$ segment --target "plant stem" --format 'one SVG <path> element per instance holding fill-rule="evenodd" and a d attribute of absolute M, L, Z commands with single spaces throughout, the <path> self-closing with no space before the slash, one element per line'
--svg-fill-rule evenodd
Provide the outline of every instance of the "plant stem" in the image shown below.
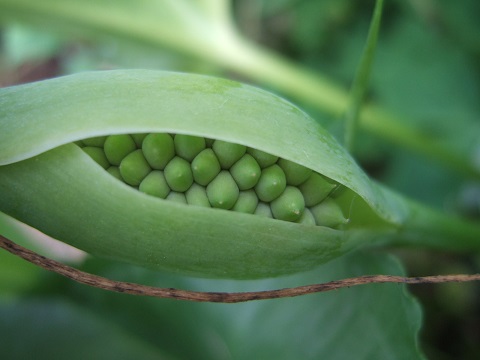
<path fill-rule="evenodd" d="M 359 113 L 367 90 L 376 47 L 380 28 L 381 19 L 383 4 L 383 0 L 377 0 L 366 43 L 365 48 L 350 91 L 351 94 L 349 103 L 345 118 L 345 131 L 344 135 L 345 139 L 345 146 L 348 151 L 352 153 L 354 149 L 354 142 L 359 120 Z"/>

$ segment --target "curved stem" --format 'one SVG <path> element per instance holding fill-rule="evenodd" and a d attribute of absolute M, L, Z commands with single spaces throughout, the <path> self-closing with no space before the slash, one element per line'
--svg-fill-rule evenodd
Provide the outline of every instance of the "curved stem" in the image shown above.
<path fill-rule="evenodd" d="M 257 300 L 262 300 L 301 296 L 314 293 L 331 291 L 343 288 L 374 283 L 397 283 L 410 284 L 433 283 L 479 281 L 480 274 L 468 275 L 452 275 L 417 277 L 407 277 L 387 275 L 373 275 L 344 279 L 330 282 L 284 289 L 234 293 L 222 292 L 206 292 L 186 290 L 171 288 L 161 288 L 126 282 L 117 281 L 84 272 L 45 257 L 20 246 L 0 235 L 0 247 L 46 270 L 51 271 L 83 284 L 105 290 L 125 294 L 199 302 L 232 303 L 236 303 Z"/>
<path fill-rule="evenodd" d="M 432 249 L 462 252 L 480 252 L 480 225 L 458 218 L 453 215 L 449 216 L 416 203 L 410 202 L 409 204 L 410 212 L 409 216 L 401 230 L 401 239 L 398 243 L 404 245 L 423 246 Z"/>

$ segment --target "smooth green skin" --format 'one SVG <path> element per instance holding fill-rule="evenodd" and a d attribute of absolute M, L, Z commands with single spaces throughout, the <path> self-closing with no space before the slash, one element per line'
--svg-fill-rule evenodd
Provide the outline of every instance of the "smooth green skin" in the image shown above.
<path fill-rule="evenodd" d="M 206 188 L 202 186 L 195 183 L 185 192 L 185 196 L 188 204 L 191 205 L 206 207 L 211 207 L 209 200 L 206 193 Z"/>
<path fill-rule="evenodd" d="M 142 148 L 143 141 L 148 134 L 146 133 L 142 133 L 144 134 L 131 134 L 131 136 L 133 139 L 135 143 L 138 148 Z"/>
<path fill-rule="evenodd" d="M 259 181 L 255 187 L 255 191 L 260 200 L 264 202 L 270 202 L 272 201 L 282 194 L 286 187 L 286 180 L 285 175 L 283 171 L 278 165 L 275 164 L 267 168 L 263 169 Z"/>
<path fill-rule="evenodd" d="M 154 170 L 149 173 L 142 181 L 139 186 L 139 191 L 160 198 L 165 199 L 170 192 L 171 189 L 168 185 L 163 172 L 159 170 Z"/>
<path fill-rule="evenodd" d="M 110 166 L 107 170 L 108 173 L 117 179 L 121 181 L 123 181 L 123 179 L 120 172 L 119 168 L 116 166 Z"/>
<path fill-rule="evenodd" d="M 277 164 L 281 167 L 285 174 L 287 183 L 289 185 L 297 186 L 305 182 L 312 174 L 312 170 L 305 167 L 285 159 L 279 159 Z"/>
<path fill-rule="evenodd" d="M 260 178 L 261 169 L 256 160 L 249 154 L 245 154 L 230 168 L 230 172 L 237 184 L 240 190 L 247 190 L 253 188 L 258 182 Z"/>
<path fill-rule="evenodd" d="M 276 163 L 278 159 L 278 156 L 273 155 L 263 151 L 253 148 L 249 147 L 247 150 L 247 153 L 253 156 L 259 165 L 262 169 L 270 166 Z"/>
<path fill-rule="evenodd" d="M 244 155 L 246 151 L 246 147 L 243 145 L 235 143 L 223 141 L 217 139 L 212 143 L 212 148 L 216 155 L 223 170 L 224 169 L 228 169 Z"/>
<path fill-rule="evenodd" d="M 232 209 L 234 211 L 251 214 L 254 214 L 258 204 L 258 198 L 254 190 L 247 190 L 245 191 L 240 191 L 239 196 L 237 201 Z"/>
<path fill-rule="evenodd" d="M 343 213 L 341 208 L 332 198 L 327 198 L 317 205 L 309 209 L 310 210 L 315 219 L 316 224 L 320 226 L 324 226 L 332 228 L 337 228 L 347 223 L 348 220 Z"/>
<path fill-rule="evenodd" d="M 106 169 L 111 165 L 108 161 L 102 148 L 89 146 L 87 146 L 83 148 L 85 152 L 86 153 L 98 164 L 105 169 Z"/>
<path fill-rule="evenodd" d="M 93 254 L 153 268 L 200 276 L 234 278 L 261 278 L 303 271 L 335 258 L 361 245 L 390 242 L 420 244 L 434 248 L 469 251 L 480 250 L 478 226 L 428 210 L 370 181 L 344 149 L 316 122 L 290 103 L 270 93 L 231 81 L 202 76 L 141 70 L 121 70 L 82 74 L 0 89 L 0 211 L 49 235 Z M 343 185 L 342 205 L 348 212 L 350 221 L 342 231 L 316 226 L 307 226 L 234 212 L 177 204 L 148 196 L 123 184 L 100 167 L 81 149 L 70 142 L 102 135 L 149 132 L 184 133 L 243 144 L 301 164 Z M 2 234 L 9 232 L 2 227 Z"/>
<path fill-rule="evenodd" d="M 210 203 L 212 207 L 222 209 L 228 210 L 232 208 L 235 204 L 239 196 L 239 190 L 237 185 L 229 172 L 223 169 L 209 184 L 206 189 L 207 196 Z"/>
<path fill-rule="evenodd" d="M 190 165 L 187 161 L 177 156 L 169 162 L 165 168 L 164 174 L 167 182 L 169 186 L 173 191 L 182 192 L 186 191 L 192 185 L 193 181 L 193 177 Z"/>
<path fill-rule="evenodd" d="M 259 202 L 257 205 L 257 207 L 255 210 L 254 214 L 257 216 L 268 218 L 272 218 L 273 220 L 273 215 L 269 204 L 263 202 Z"/>
<path fill-rule="evenodd" d="M 173 139 L 169 134 L 163 133 L 153 133 L 147 135 L 144 139 L 142 143 L 142 148 L 145 157 L 152 168 L 159 170 L 163 170 L 171 159 L 175 156 L 175 151 Z"/>
<path fill-rule="evenodd" d="M 94 137 L 86 139 L 82 139 L 84 146 L 99 147 L 103 147 L 106 140 L 107 136 L 97 136 L 99 137 Z"/>
<path fill-rule="evenodd" d="M 107 137 L 104 144 L 104 151 L 107 158 L 111 165 L 119 166 L 122 160 L 129 154 L 137 149 L 137 147 L 133 139 L 130 135 L 126 134 L 121 134 L 119 135 L 112 135 Z"/>
<path fill-rule="evenodd" d="M 291 186 L 287 186 L 285 190 L 279 197 L 272 201 L 270 205 L 274 218 L 281 220 L 290 221 L 295 221 L 299 219 L 303 213 L 305 208 L 304 198 L 302 194 L 298 188 Z"/>
<path fill-rule="evenodd" d="M 309 207 L 317 205 L 319 203 L 329 195 L 338 185 L 331 182 L 326 179 L 321 175 L 317 173 L 313 173 L 306 181 L 299 185 L 299 189 L 302 193 L 305 200 L 305 205 Z"/>
<path fill-rule="evenodd" d="M 166 200 L 177 203 L 186 205 L 187 204 L 187 200 L 185 194 L 180 192 L 172 191 L 167 195 Z"/>
<path fill-rule="evenodd" d="M 314 217 L 311 211 L 307 208 L 305 208 L 301 216 L 297 221 L 297 223 L 305 225 L 316 226 L 316 222 Z"/>
<path fill-rule="evenodd" d="M 182 134 L 176 134 L 174 138 L 175 151 L 177 155 L 186 160 L 190 162 L 203 150 L 205 149 L 206 145 L 205 138 L 201 137 L 194 136 Z"/>
<path fill-rule="evenodd" d="M 221 167 L 217 157 L 212 149 L 208 148 L 200 152 L 193 160 L 191 164 L 192 171 L 194 180 L 200 185 L 207 186 L 218 174 L 221 170 Z"/>
<path fill-rule="evenodd" d="M 126 183 L 132 186 L 138 186 L 146 176 L 150 173 L 151 169 L 143 154 L 142 150 L 138 149 L 125 157 L 120 164 L 119 168 L 121 176 Z"/>

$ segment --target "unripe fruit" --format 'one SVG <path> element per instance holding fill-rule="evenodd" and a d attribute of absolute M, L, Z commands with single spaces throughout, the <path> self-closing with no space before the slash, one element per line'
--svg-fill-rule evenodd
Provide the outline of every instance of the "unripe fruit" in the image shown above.
<path fill-rule="evenodd" d="M 169 186 L 173 191 L 182 192 L 186 191 L 193 183 L 193 177 L 190 165 L 187 161 L 182 158 L 178 157 L 174 157 L 167 165 L 165 168 L 164 173 L 167 182 Z"/>
<path fill-rule="evenodd" d="M 285 190 L 279 197 L 272 201 L 270 205 L 274 218 L 281 220 L 290 221 L 295 221 L 299 219 L 303 213 L 305 206 L 304 199 L 299 189 L 292 186 L 287 186 Z"/>
<path fill-rule="evenodd" d="M 309 209 L 313 215 L 318 226 L 323 226 L 333 228 L 337 228 L 342 225 L 347 223 L 349 221 L 345 217 L 342 210 L 338 204 L 331 198 L 327 198 L 317 205 Z"/>
<path fill-rule="evenodd" d="M 205 187 L 202 186 L 195 183 L 193 183 L 191 187 L 187 190 L 185 194 L 187 202 L 190 205 L 200 206 L 207 207 L 211 207 L 210 203 L 207 196 Z"/>
<path fill-rule="evenodd" d="M 244 155 L 246 151 L 246 147 L 242 145 L 238 144 L 230 143 L 225 141 L 219 140 L 215 140 L 212 146 L 212 148 L 216 155 L 223 170 L 224 169 L 228 169 Z"/>
<path fill-rule="evenodd" d="M 97 136 L 99 137 L 95 137 L 84 139 L 82 141 L 85 147 L 86 146 L 99 147 L 103 147 L 107 136 Z"/>
<path fill-rule="evenodd" d="M 119 180 L 123 181 L 123 179 L 120 173 L 120 171 L 118 167 L 116 166 L 110 166 L 107 170 L 108 173 L 113 176 Z"/>
<path fill-rule="evenodd" d="M 338 227 L 347 222 L 340 207 L 335 201 L 330 193 L 339 185 L 303 166 L 255 149 L 219 140 L 180 134 L 152 133 L 150 134 L 115 135 L 87 139 L 79 142 L 79 146 L 113 176 L 149 195 L 185 204 L 223 209 L 262 216 L 301 224 Z M 103 144 L 104 147 L 82 146 L 86 144 Z"/>
<path fill-rule="evenodd" d="M 179 203 L 182 204 L 187 204 L 187 202 L 185 194 L 180 192 L 171 191 L 168 195 L 167 194 L 166 200 Z"/>
<path fill-rule="evenodd" d="M 192 161 L 200 152 L 206 148 L 205 140 L 203 137 L 191 136 L 192 135 L 177 134 L 174 138 L 175 151 L 177 155 L 184 159 L 188 161 Z"/>
<path fill-rule="evenodd" d="M 260 200 L 264 202 L 269 202 L 273 200 L 282 194 L 286 187 L 286 179 L 283 170 L 276 164 L 264 169 L 263 168 L 259 181 L 255 187 L 255 191 Z"/>
<path fill-rule="evenodd" d="M 90 156 L 90 157 L 102 167 L 106 169 L 111 165 L 108 161 L 102 148 L 89 146 L 87 146 L 82 149 Z"/>
<path fill-rule="evenodd" d="M 206 186 L 217 176 L 221 169 L 220 164 L 215 154 L 212 149 L 208 148 L 198 154 L 193 160 L 191 166 L 194 179 L 197 183 L 201 185 Z"/>
<path fill-rule="evenodd" d="M 139 134 L 132 134 L 131 136 L 135 143 L 137 147 L 138 148 L 142 148 L 142 144 L 144 139 L 148 134 L 149 133 L 141 133 Z"/>
<path fill-rule="evenodd" d="M 300 224 L 307 225 L 315 226 L 316 224 L 315 218 L 314 217 L 311 211 L 307 208 L 305 208 L 303 213 L 301 217 L 295 221 Z"/>
<path fill-rule="evenodd" d="M 111 165 L 119 166 L 122 160 L 129 154 L 137 149 L 136 145 L 133 139 L 130 135 L 126 134 L 119 135 L 112 135 L 107 137 L 104 144 L 104 151 L 106 156 Z"/>
<path fill-rule="evenodd" d="M 240 190 L 247 190 L 253 188 L 258 182 L 260 177 L 261 171 L 260 167 L 255 159 L 249 154 L 245 154 L 229 169 Z"/>
<path fill-rule="evenodd" d="M 248 190 L 246 191 L 240 191 L 239 196 L 237 201 L 232 209 L 234 211 L 245 213 L 253 214 L 255 211 L 257 207 L 258 203 L 258 198 L 254 190 Z"/>
<path fill-rule="evenodd" d="M 317 173 L 313 173 L 306 181 L 298 186 L 303 195 L 305 200 L 305 205 L 308 207 L 314 206 L 318 204 L 324 200 L 332 191 L 337 185 L 329 181 L 324 177 Z"/>
<path fill-rule="evenodd" d="M 175 155 L 174 141 L 170 135 L 165 133 L 155 133 L 149 134 L 144 138 L 142 145 L 142 149 L 144 153 L 145 157 L 150 165 L 153 169 L 162 170 L 165 168 L 168 163 Z"/>
<path fill-rule="evenodd" d="M 163 172 L 158 170 L 154 170 L 149 173 L 142 181 L 139 186 L 139 191 L 143 192 L 150 195 L 164 199 L 169 194 L 171 189 L 168 185 Z"/>
<path fill-rule="evenodd" d="M 123 179 L 126 183 L 132 186 L 138 186 L 145 177 L 150 173 L 151 169 L 143 154 L 142 150 L 136 150 L 125 157 L 120 164 L 120 172 Z"/>
<path fill-rule="evenodd" d="M 273 215 L 271 210 L 269 204 L 263 202 L 259 202 L 255 211 L 254 214 L 260 216 L 264 217 L 273 218 Z"/>
<path fill-rule="evenodd" d="M 261 168 L 263 169 L 272 165 L 276 163 L 278 159 L 278 157 L 267 153 L 257 149 L 252 148 L 248 148 L 247 151 L 249 154 L 253 156 Z"/>
<path fill-rule="evenodd" d="M 210 203 L 212 207 L 224 209 L 231 209 L 236 202 L 239 196 L 239 190 L 237 185 L 232 177 L 228 171 L 222 170 L 217 176 L 207 187 L 207 195 Z"/>
<path fill-rule="evenodd" d="M 285 173 L 286 179 L 288 185 L 298 186 L 307 180 L 311 176 L 313 172 L 312 170 L 301 165 L 285 159 L 279 159 L 277 163 L 282 169 Z"/>

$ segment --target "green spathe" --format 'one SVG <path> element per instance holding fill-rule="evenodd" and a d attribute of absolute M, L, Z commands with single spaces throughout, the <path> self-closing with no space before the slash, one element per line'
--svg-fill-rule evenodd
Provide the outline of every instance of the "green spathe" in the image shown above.
<path fill-rule="evenodd" d="M 269 93 L 249 86 L 210 77 L 142 70 L 122 70 L 80 74 L 0 90 L 0 211 L 32 226 L 49 235 L 93 254 L 153 268 L 210 277 L 253 278 L 274 276 L 306 270 L 341 255 L 358 246 L 385 240 L 385 234 L 394 235 L 402 226 L 404 243 L 418 241 L 433 247 L 473 249 L 480 234 L 476 226 L 436 214 L 408 201 L 370 181 L 346 152 L 320 125 L 290 103 Z M 345 186 L 345 207 L 351 220 L 342 231 L 319 226 L 308 226 L 235 212 L 178 204 L 147 196 L 113 178 L 76 145 L 69 143 L 86 138 L 113 134 L 146 133 L 184 133 L 232 142 L 255 148 L 305 166 Z M 353 227 L 357 213 L 361 214 L 358 228 Z M 431 219 L 436 219 L 437 229 L 431 227 Z M 456 241 L 453 246 L 448 237 L 455 237 Z"/>

